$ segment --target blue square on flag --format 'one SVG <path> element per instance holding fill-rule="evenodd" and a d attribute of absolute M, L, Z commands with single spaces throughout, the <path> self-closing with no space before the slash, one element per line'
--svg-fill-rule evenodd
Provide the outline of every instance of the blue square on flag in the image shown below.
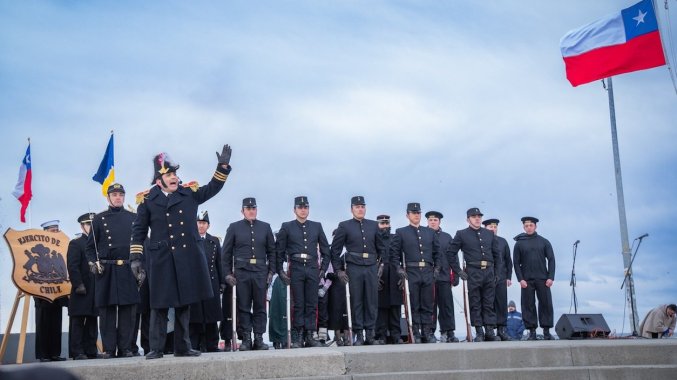
<path fill-rule="evenodd" d="M 652 5 L 651 0 L 644 0 L 621 11 L 623 21 L 627 40 L 657 30 L 658 28 L 656 17 Z"/>

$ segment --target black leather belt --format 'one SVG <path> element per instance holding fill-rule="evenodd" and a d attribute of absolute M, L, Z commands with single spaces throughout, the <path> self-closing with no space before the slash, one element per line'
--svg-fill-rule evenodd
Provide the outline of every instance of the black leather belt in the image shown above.
<path fill-rule="evenodd" d="M 477 262 L 466 262 L 467 265 L 475 268 L 484 269 L 488 268 L 493 267 L 493 262 L 484 260 Z"/>
<path fill-rule="evenodd" d="M 118 259 L 116 260 L 107 260 L 103 259 L 98 261 L 103 264 L 113 264 L 119 266 L 130 263 L 129 262 L 129 260 Z"/>
<path fill-rule="evenodd" d="M 262 262 L 265 260 L 258 260 L 255 258 L 251 258 L 247 259 L 243 258 L 236 258 L 237 261 L 242 262 L 246 262 L 250 264 L 257 264 L 257 262 Z"/>
<path fill-rule="evenodd" d="M 291 257 L 295 259 L 303 259 L 308 260 L 317 259 L 316 257 L 310 254 L 305 253 L 302 253 L 298 254 L 292 254 Z"/>
<path fill-rule="evenodd" d="M 365 252 L 361 253 L 355 252 L 349 252 L 351 251 L 347 252 L 347 253 L 355 257 L 358 257 L 363 259 L 367 259 L 371 257 L 372 255 L 376 255 Z"/>
<path fill-rule="evenodd" d="M 408 268 L 423 267 L 427 267 L 433 265 L 424 261 L 419 261 L 417 262 L 406 262 L 407 269 Z"/>

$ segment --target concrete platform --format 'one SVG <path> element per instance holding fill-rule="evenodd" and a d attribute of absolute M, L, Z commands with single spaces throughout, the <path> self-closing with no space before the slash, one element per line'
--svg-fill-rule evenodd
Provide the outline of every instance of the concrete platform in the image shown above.
<path fill-rule="evenodd" d="M 162 379 L 266 379 L 270 378 L 293 379 L 488 379 L 668 379 L 677 378 L 677 339 L 648 340 L 644 339 L 606 339 L 602 340 L 469 343 L 347 347 L 204 354 L 196 358 L 175 358 L 169 355 L 161 359 L 147 360 L 142 357 L 123 359 L 72 361 L 45 364 L 3 365 L 2 370 L 48 365 L 67 369 L 83 379 Z"/>

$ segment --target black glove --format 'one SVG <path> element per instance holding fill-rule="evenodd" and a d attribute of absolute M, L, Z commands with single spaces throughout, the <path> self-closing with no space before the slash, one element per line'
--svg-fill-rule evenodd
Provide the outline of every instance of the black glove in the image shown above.
<path fill-rule="evenodd" d="M 274 276 L 273 272 L 268 272 L 267 278 L 266 281 L 267 286 L 271 286 L 270 285 L 272 281 L 273 276 Z"/>
<path fill-rule="evenodd" d="M 380 276 L 378 279 L 378 290 L 381 291 L 384 289 L 384 281 Z"/>
<path fill-rule="evenodd" d="M 75 294 L 82 295 L 86 295 L 87 292 L 86 291 L 85 285 L 81 283 L 80 286 L 79 284 L 75 290 Z"/>
<path fill-rule="evenodd" d="M 440 273 L 440 269 L 439 267 L 435 267 L 433 273 L 433 278 L 436 282 L 439 277 Z"/>
<path fill-rule="evenodd" d="M 219 286 L 219 290 L 220 294 L 223 294 L 225 290 L 227 285 L 225 284 L 227 283 L 221 283 Z"/>
<path fill-rule="evenodd" d="M 288 277 L 285 271 L 280 271 L 278 274 L 280 279 L 285 286 L 289 286 L 291 281 L 289 275 Z"/>
<path fill-rule="evenodd" d="M 382 263 L 378 265 L 377 274 L 378 278 L 380 279 L 382 277 L 383 271 L 383 265 Z"/>
<path fill-rule="evenodd" d="M 131 270 L 138 284 L 140 277 L 142 270 L 143 272 L 142 265 L 142 264 L 140 260 L 132 260 L 130 263 Z M 145 280 L 145 272 L 143 276 Z"/>
<path fill-rule="evenodd" d="M 216 153 L 219 165 L 229 165 L 230 157 L 231 159 L 232 150 L 229 146 L 228 144 L 227 144 L 223 146 L 221 154 L 220 155 L 217 151 Z"/>
<path fill-rule="evenodd" d="M 346 272 L 342 270 L 338 270 L 340 271 L 337 271 L 337 276 L 340 282 L 344 285 L 345 285 L 349 282 L 349 278 Z"/>
<path fill-rule="evenodd" d="M 335 273 L 333 272 L 326 274 L 326 279 L 333 281 L 336 281 L 337 279 L 337 277 Z"/>
<path fill-rule="evenodd" d="M 406 271 L 403 267 L 398 267 L 397 271 L 398 277 L 399 275 L 400 280 L 406 280 L 408 277 Z"/>
<path fill-rule="evenodd" d="M 454 272 L 452 286 L 458 286 L 460 282 L 460 277 L 456 274 Z"/>
<path fill-rule="evenodd" d="M 142 268 L 139 272 L 137 279 L 137 286 L 140 288 L 145 280 L 146 278 L 146 271 L 143 269 Z"/>
<path fill-rule="evenodd" d="M 457 274 L 459 275 L 458 276 L 464 281 L 465 281 L 469 278 L 468 277 L 467 273 L 463 270 Z"/>
<path fill-rule="evenodd" d="M 400 290 L 404 290 L 405 286 L 405 280 L 401 278 L 400 278 L 397 283 L 397 285 Z"/>
<path fill-rule="evenodd" d="M 325 272 L 324 270 L 320 270 L 319 273 L 319 279 L 322 280 L 325 276 Z"/>
<path fill-rule="evenodd" d="M 236 277 L 232 274 L 230 274 L 225 277 L 225 279 L 226 283 L 230 286 L 232 287 L 236 286 L 237 282 L 237 281 Z"/>

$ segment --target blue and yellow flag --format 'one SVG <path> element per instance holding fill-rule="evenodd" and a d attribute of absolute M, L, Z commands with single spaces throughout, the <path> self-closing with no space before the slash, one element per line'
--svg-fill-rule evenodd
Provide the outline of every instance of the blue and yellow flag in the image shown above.
<path fill-rule="evenodd" d="M 107 146 L 106 151 L 101 162 L 97 172 L 92 178 L 95 181 L 102 184 L 102 194 L 107 197 L 107 188 L 114 180 L 114 137 L 111 132 L 111 136 Z"/>

